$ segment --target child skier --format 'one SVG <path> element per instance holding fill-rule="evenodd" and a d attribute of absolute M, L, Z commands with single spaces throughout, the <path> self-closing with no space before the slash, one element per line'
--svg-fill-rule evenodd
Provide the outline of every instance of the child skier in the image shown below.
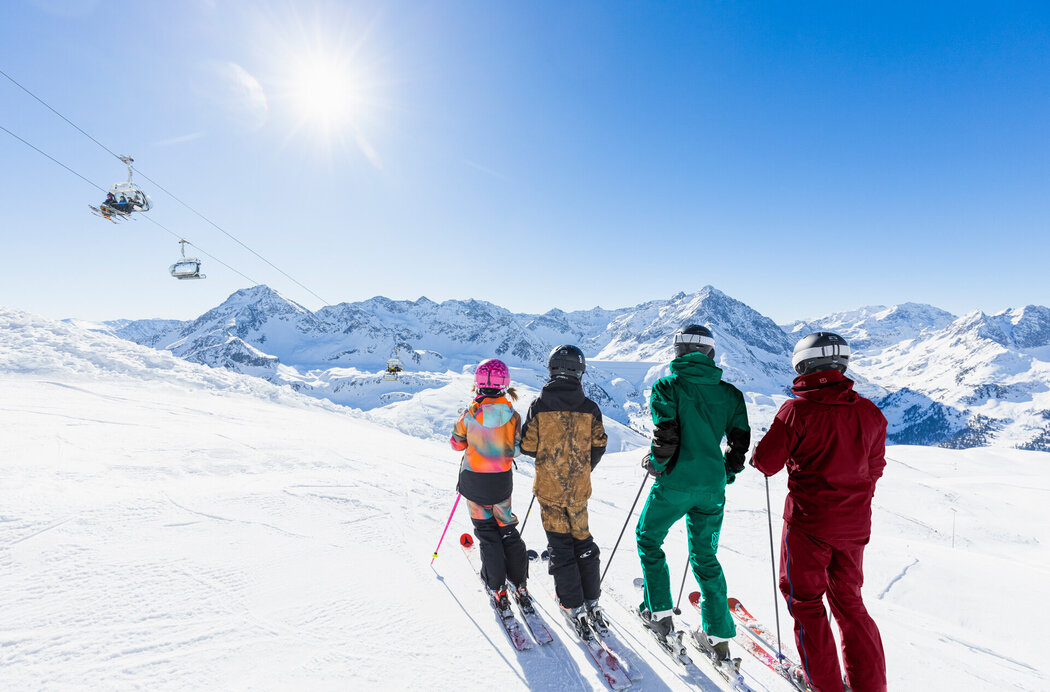
<path fill-rule="evenodd" d="M 863 582 L 863 554 L 871 532 L 871 504 L 876 484 L 885 469 L 886 419 L 876 405 L 853 391 L 853 381 L 844 376 L 851 353 L 847 342 L 835 333 L 819 332 L 802 338 L 794 348 L 792 363 L 797 375 L 791 391 L 799 397 L 785 402 L 753 454 L 751 464 L 768 477 L 787 467 L 789 492 L 785 502 L 779 584 L 795 623 L 795 637 L 805 673 L 813 689 L 821 692 L 842 691 L 843 685 L 835 643 L 823 601 L 825 593 L 841 635 L 841 650 L 848 686 L 855 692 L 885 692 L 887 685 L 884 651 L 879 630 L 863 604 L 861 589 Z"/>
<path fill-rule="evenodd" d="M 467 501 L 482 560 L 481 574 L 491 594 L 495 608 L 504 618 L 512 615 L 508 597 L 507 580 L 513 586 L 511 593 L 524 612 L 532 610 L 531 599 L 527 590 L 528 560 L 525 546 L 516 527 L 518 521 L 511 511 L 511 497 L 513 485 L 512 458 L 520 454 L 521 420 L 510 401 L 518 399 L 515 390 L 509 387 L 509 370 L 499 359 L 488 359 L 479 364 L 475 373 L 474 400 L 455 423 L 450 443 L 455 450 L 464 452 L 457 490 Z"/>
<path fill-rule="evenodd" d="M 662 545 L 672 525 L 686 515 L 690 565 L 702 593 L 701 630 L 694 634 L 719 659 L 729 659 L 728 640 L 735 636 L 735 627 L 727 603 L 727 584 L 716 554 L 724 511 L 725 488 L 744 467 L 744 457 L 751 439 L 744 399 L 739 389 L 721 380 L 722 370 L 713 363 L 715 341 L 709 328 L 691 324 L 674 335 L 675 358 L 670 363 L 671 374 L 653 383 L 650 406 L 655 427 L 650 453 L 643 461 L 643 467 L 656 477 L 637 524 L 636 538 L 644 579 L 644 600 L 638 611 L 644 622 L 661 638 L 673 634 L 672 597 L 668 569 Z M 728 439 L 729 451 L 724 456 L 721 446 L 723 435 Z"/>
<path fill-rule="evenodd" d="M 547 536 L 550 561 L 549 570 L 555 581 L 556 594 L 561 607 L 582 639 L 593 638 L 592 626 L 602 634 L 609 628 L 598 602 L 600 591 L 599 549 L 589 532 L 587 502 L 591 494 L 590 474 L 604 453 L 607 441 L 599 406 L 583 394 L 581 382 L 586 366 L 583 352 L 575 346 L 565 345 L 554 348 L 548 359 L 549 380 L 529 409 L 523 427 L 521 453 L 535 458 L 534 494 L 539 502 L 542 523 Z"/>

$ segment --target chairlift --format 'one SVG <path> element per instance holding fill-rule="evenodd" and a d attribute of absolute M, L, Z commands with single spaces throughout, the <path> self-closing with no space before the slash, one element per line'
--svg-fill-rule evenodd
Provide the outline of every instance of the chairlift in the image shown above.
<path fill-rule="evenodd" d="M 119 159 L 127 166 L 128 174 L 127 180 L 115 183 L 111 188 L 105 200 L 97 207 L 91 207 L 93 212 L 109 220 L 129 218 L 132 212 L 142 212 L 149 211 L 152 207 L 152 200 L 132 182 L 132 166 L 133 158 L 129 156 L 120 156 Z"/>
<path fill-rule="evenodd" d="M 178 242 L 180 243 L 182 258 L 170 267 L 170 272 L 173 277 L 180 280 L 193 279 L 203 279 L 207 277 L 200 273 L 200 269 L 201 263 L 199 259 L 193 257 L 187 258 L 185 254 L 185 245 L 189 242 L 183 239 Z"/>
<path fill-rule="evenodd" d="M 399 379 L 399 375 L 404 369 L 403 363 L 395 356 L 395 357 L 388 359 L 385 372 L 383 378 L 384 381 L 396 381 Z"/>

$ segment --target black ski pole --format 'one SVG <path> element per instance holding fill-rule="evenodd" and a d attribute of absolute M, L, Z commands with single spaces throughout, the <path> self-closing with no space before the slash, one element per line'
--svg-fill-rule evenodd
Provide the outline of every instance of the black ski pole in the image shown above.
<path fill-rule="evenodd" d="M 782 645 L 780 632 L 779 613 L 779 607 L 778 602 L 774 547 L 771 514 L 770 494 L 769 487 L 769 477 L 765 475 L 765 481 L 767 501 L 767 517 L 769 528 L 770 549 L 771 557 L 771 568 L 773 579 L 774 599 L 775 615 L 777 626 L 777 642 L 778 648 L 777 655 L 779 660 L 783 662 Z"/>
<path fill-rule="evenodd" d="M 519 528 L 519 536 L 523 531 L 524 527 L 529 517 L 532 508 L 537 496 L 533 495 L 528 508 L 525 516 Z"/>
<path fill-rule="evenodd" d="M 673 611 L 675 615 L 681 615 L 680 604 L 681 598 L 684 591 L 684 587 L 689 571 L 690 563 L 688 559 L 687 560 L 681 583 L 679 595 Z"/>
<path fill-rule="evenodd" d="M 603 582 L 615 553 L 633 514 L 634 509 L 650 474 L 646 473 L 640 486 L 638 492 L 625 521 L 625 523 L 615 544 L 612 552 L 606 562 L 605 568 L 603 572 L 599 584 Z"/>

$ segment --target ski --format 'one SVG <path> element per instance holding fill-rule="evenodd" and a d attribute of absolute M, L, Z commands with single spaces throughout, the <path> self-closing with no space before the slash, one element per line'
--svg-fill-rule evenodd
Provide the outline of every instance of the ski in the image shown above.
<path fill-rule="evenodd" d="M 554 599 L 556 608 L 563 613 L 567 621 L 567 627 L 586 651 L 607 684 L 612 690 L 621 690 L 631 686 L 632 681 L 628 671 L 614 653 L 600 640 L 594 637 L 588 638 L 583 638 L 577 635 L 574 625 L 568 621 L 568 617 L 557 601 L 552 578 L 546 568 L 549 563 L 549 556 L 545 551 L 542 559 L 533 551 L 529 554 L 531 562 L 538 563 L 537 567 L 542 567 L 543 576 L 537 577 L 544 589 Z"/>
<path fill-rule="evenodd" d="M 531 649 L 532 643 L 526 634 L 521 622 L 511 613 L 509 617 L 504 616 L 494 605 L 491 596 L 491 592 L 482 580 L 489 603 L 515 649 L 521 651 Z M 481 574 L 480 556 L 474 545 L 474 539 L 469 533 L 463 533 L 460 538 L 460 544 L 468 561 L 480 580 Z"/>
<path fill-rule="evenodd" d="M 507 590 L 511 597 L 518 607 L 519 611 L 526 626 L 532 635 L 534 640 L 541 645 L 545 645 L 553 642 L 553 636 L 548 629 L 544 620 L 531 603 L 526 609 L 518 599 L 517 595 L 513 588 Z"/>
<path fill-rule="evenodd" d="M 807 685 L 800 666 L 781 652 L 782 659 L 777 660 L 777 649 L 774 643 L 774 635 L 746 609 L 737 598 L 728 598 L 728 604 L 733 617 L 746 633 L 733 639 L 758 660 L 790 683 L 801 692 L 812 692 L 812 688 Z"/>
<path fill-rule="evenodd" d="M 642 627 L 653 637 L 663 651 L 667 653 L 673 661 L 681 667 L 684 680 L 704 690 L 723 689 L 721 685 L 705 673 L 692 662 L 683 643 L 684 631 L 675 631 L 672 636 L 665 638 L 659 636 L 650 629 L 642 618 L 637 605 L 631 605 L 619 593 L 612 593 L 613 599 L 642 623 Z M 644 589 L 644 579 L 637 578 L 632 582 L 636 589 Z"/>
<path fill-rule="evenodd" d="M 740 692 L 753 692 L 752 688 L 746 683 L 740 672 L 741 658 L 736 658 L 725 660 L 719 659 L 706 634 L 700 628 L 690 631 L 692 645 L 708 660 L 719 675 L 732 685 L 733 690 Z M 694 591 L 689 594 L 689 602 L 699 613 L 701 606 L 701 592 Z"/>
<path fill-rule="evenodd" d="M 99 208 L 92 205 L 88 205 L 92 213 L 97 216 L 105 219 L 115 224 L 118 222 L 112 216 L 118 216 L 120 212 L 113 211 L 108 213 Z"/>
<path fill-rule="evenodd" d="M 592 626 L 596 639 L 620 661 L 632 681 L 639 681 L 643 676 L 637 658 L 612 630 L 612 622 L 609 627 L 602 629 Z M 603 616 L 609 621 L 608 615 L 603 610 Z"/>

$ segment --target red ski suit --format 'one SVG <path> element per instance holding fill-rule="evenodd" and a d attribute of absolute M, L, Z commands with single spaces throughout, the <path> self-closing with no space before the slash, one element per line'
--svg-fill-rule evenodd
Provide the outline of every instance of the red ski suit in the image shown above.
<path fill-rule="evenodd" d="M 844 689 L 836 649 L 823 599 L 826 594 L 840 634 L 846 678 L 853 692 L 884 692 L 887 688 L 884 652 L 879 631 L 864 606 L 861 595 L 864 547 L 870 538 L 872 496 L 885 467 L 886 420 L 876 405 L 853 391 L 853 381 L 834 369 L 796 377 L 792 389 L 798 398 L 785 401 L 753 454 L 751 464 L 768 477 L 787 467 L 789 493 L 786 499 L 779 582 L 795 624 L 796 641 L 809 682 L 817 692 L 839 692 Z"/>

